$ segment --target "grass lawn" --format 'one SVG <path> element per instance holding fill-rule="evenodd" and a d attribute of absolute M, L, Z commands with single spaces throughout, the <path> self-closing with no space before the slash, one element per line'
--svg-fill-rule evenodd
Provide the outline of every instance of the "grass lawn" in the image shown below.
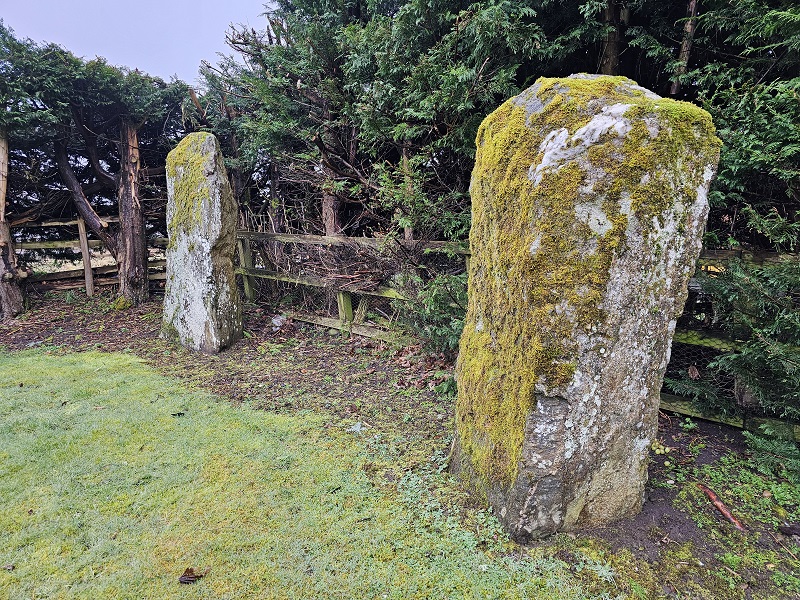
<path fill-rule="evenodd" d="M 117 353 L 4 352 L 0 354 L 0 598 L 580 598 L 589 596 L 564 562 L 551 558 L 489 551 L 492 527 L 486 526 L 486 539 L 462 526 L 413 476 L 399 474 L 397 486 L 378 486 L 363 468 L 376 458 L 376 440 L 338 426 L 326 426 L 325 415 L 317 413 L 282 415 L 236 407 L 209 394 L 188 389 L 160 375 L 132 355 Z M 210 572 L 194 585 L 181 585 L 177 580 L 187 567 Z"/>
<path fill-rule="evenodd" d="M 0 323 L 0 598 L 98 598 L 597 598 L 709 600 L 800 600 L 800 537 L 790 533 L 800 526 L 800 451 L 796 445 L 754 436 L 708 422 L 661 414 L 642 512 L 607 527 L 559 534 L 524 547 L 510 543 L 496 520 L 447 473 L 446 456 L 453 431 L 453 397 L 433 391 L 453 365 L 414 346 L 395 348 L 359 339 L 345 339 L 293 324 L 275 333 L 269 309 L 250 305 L 245 312 L 246 338 L 215 357 L 192 353 L 158 339 L 162 308 L 157 301 L 123 311 L 114 309 L 111 293 L 83 301 L 69 294 L 42 299 L 19 319 Z M 712 489 L 747 529 L 739 532 L 710 502 L 697 483 Z M 178 579 L 187 567 L 210 572 L 194 585 L 180 585 Z"/>

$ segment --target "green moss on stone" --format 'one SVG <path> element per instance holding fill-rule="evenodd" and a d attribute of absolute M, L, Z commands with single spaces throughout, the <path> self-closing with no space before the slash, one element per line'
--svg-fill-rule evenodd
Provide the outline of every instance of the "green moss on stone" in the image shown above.
<path fill-rule="evenodd" d="M 214 163 L 209 164 L 211 157 L 201 147 L 211 134 L 198 132 L 187 135 L 168 155 L 166 168 L 168 177 L 174 182 L 173 197 L 174 207 L 168 226 L 170 240 L 169 244 L 172 248 L 176 232 L 187 232 L 201 223 L 204 203 L 210 196 L 209 177 L 214 171 Z"/>
<path fill-rule="evenodd" d="M 524 438 L 524 422 L 536 403 L 536 384 L 541 384 L 555 395 L 572 380 L 577 362 L 575 332 L 603 327 L 604 313 L 601 307 L 613 258 L 623 252 L 629 217 L 634 214 L 646 231 L 676 199 L 691 205 L 702 182 L 702 170 L 685 164 L 693 160 L 705 161 L 720 149 L 709 114 L 692 104 L 650 97 L 643 91 L 628 88 L 634 83 L 623 77 L 601 77 L 594 79 L 539 79 L 534 88 L 508 101 L 485 119 L 477 135 L 477 152 L 472 185 L 473 222 L 470 237 L 472 257 L 469 276 L 470 297 L 459 361 L 458 429 L 462 451 L 469 459 L 478 487 L 491 483 L 512 484 L 516 477 Z M 633 124 L 626 136 L 604 135 L 587 153 L 592 172 L 601 169 L 606 173 L 594 189 L 610 226 L 602 235 L 591 231 L 587 224 L 576 218 L 576 208 L 588 185 L 587 168 L 574 160 L 544 170 L 539 185 L 532 183 L 528 169 L 541 163 L 540 146 L 549 132 L 566 127 L 570 137 L 600 112 L 596 99 L 612 97 L 601 105 L 620 103 L 631 105 L 624 114 Z M 528 113 L 524 104 L 533 92 L 545 105 L 541 112 Z M 678 172 L 696 174 L 692 181 L 674 181 L 669 175 Z M 653 138 L 644 118 L 657 121 L 660 132 Z M 594 252 L 584 251 L 588 239 L 597 244 Z M 629 199 L 630 210 L 622 212 Z"/>

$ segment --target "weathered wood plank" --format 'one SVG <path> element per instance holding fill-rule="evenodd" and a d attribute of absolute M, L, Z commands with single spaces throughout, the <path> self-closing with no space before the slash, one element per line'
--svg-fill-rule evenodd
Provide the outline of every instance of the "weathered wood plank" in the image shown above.
<path fill-rule="evenodd" d="M 800 255 L 796 254 L 780 253 L 765 251 L 731 250 L 705 250 L 704 248 L 697 263 L 702 266 L 709 265 L 718 265 L 728 260 L 737 258 L 746 263 L 755 265 L 774 264 L 787 261 L 796 261 L 800 260 Z"/>
<path fill-rule="evenodd" d="M 324 236 L 304 234 L 291 234 L 255 232 L 244 230 L 237 230 L 238 239 L 247 239 L 257 241 L 264 241 L 316 245 L 336 246 L 354 244 L 378 249 L 398 247 L 405 248 L 413 248 L 420 247 L 430 251 L 445 252 L 462 255 L 469 253 L 467 245 L 462 243 L 443 241 L 406 240 L 389 238 L 378 238 L 335 236 Z"/>
<path fill-rule="evenodd" d="M 468 243 L 436 240 L 429 241 L 396 239 L 392 238 L 376 238 L 276 233 L 256 232 L 245 230 L 237 230 L 237 237 L 250 240 L 332 246 L 349 244 L 353 243 L 375 248 L 389 247 L 393 245 L 409 247 L 421 247 L 433 251 L 449 252 L 466 256 L 470 254 Z M 748 263 L 755 264 L 766 264 L 777 263 L 785 261 L 800 260 L 800 255 L 794 254 L 786 254 L 764 251 L 730 250 L 704 250 L 699 260 L 699 265 L 711 265 L 718 264 L 732 258 L 738 258 Z"/>
<path fill-rule="evenodd" d="M 82 218 L 78 218 L 77 222 L 79 233 L 79 238 L 84 270 L 85 289 L 88 297 L 92 297 L 94 294 L 94 282 L 87 233 L 85 222 Z"/>
<path fill-rule="evenodd" d="M 735 417 L 724 417 L 712 415 L 706 415 L 695 408 L 690 401 L 682 397 L 662 392 L 660 395 L 660 410 L 674 412 L 683 415 L 720 423 L 739 428 L 744 428 L 744 423 L 743 419 Z"/>
<path fill-rule="evenodd" d="M 711 335 L 701 332 L 693 330 L 689 330 L 677 329 L 674 334 L 673 338 L 673 342 L 683 343 L 698 346 L 702 346 L 724 351 L 735 350 L 738 346 L 735 342 L 725 338 Z"/>
<path fill-rule="evenodd" d="M 74 279 L 79 278 L 84 275 L 84 269 L 70 269 L 51 273 L 39 274 L 35 274 L 29 277 L 29 281 L 33 282 L 56 281 L 66 279 Z M 95 276 L 117 274 L 117 265 L 106 265 L 108 266 L 94 267 L 92 269 Z M 164 268 L 166 265 L 166 260 L 158 260 L 156 261 L 150 261 L 148 265 L 149 270 Z"/>
<path fill-rule="evenodd" d="M 237 249 L 240 265 L 244 268 L 250 269 L 254 268 L 254 263 L 250 246 L 250 240 L 239 238 L 237 241 Z M 242 279 L 243 283 L 245 299 L 249 302 L 255 301 L 255 286 L 252 276 L 243 275 Z"/>
<path fill-rule="evenodd" d="M 38 249 L 74 248 L 81 248 L 80 240 L 63 240 L 59 241 L 47 241 L 21 242 L 15 243 L 15 249 L 29 249 L 33 250 Z M 102 242 L 99 240 L 88 240 L 88 248 L 97 248 L 102 246 Z"/>
<path fill-rule="evenodd" d="M 341 323 L 352 323 L 354 319 L 351 294 L 345 291 L 339 291 L 337 294 L 337 303 L 339 319 Z"/>
<path fill-rule="evenodd" d="M 350 323 L 345 324 L 341 323 L 338 319 L 302 313 L 289 313 L 288 316 L 294 320 L 305 322 L 343 331 L 343 332 L 388 342 L 396 342 L 400 340 L 399 336 L 390 332 L 377 328 L 364 325 L 358 325 Z"/>
<path fill-rule="evenodd" d="M 316 287 L 334 289 L 341 289 L 353 293 L 391 298 L 402 299 L 408 299 L 402 293 L 392 288 L 380 287 L 372 289 L 344 289 L 332 286 L 330 282 L 321 278 L 308 275 L 301 276 L 285 274 L 259 269 L 248 269 L 240 266 L 236 271 L 238 274 L 267 279 Z"/>
<path fill-rule="evenodd" d="M 791 421 L 765 417 L 747 416 L 743 418 L 704 414 L 695 408 L 690 401 L 682 397 L 662 392 L 660 402 L 660 410 L 672 412 L 682 415 L 727 425 L 756 433 L 763 433 L 760 425 L 766 425 L 780 438 L 796 441 L 800 441 L 800 424 Z"/>
<path fill-rule="evenodd" d="M 31 282 L 35 289 L 56 291 L 72 289 L 78 289 L 83 287 L 84 283 L 75 279 L 66 279 L 62 280 L 50 281 Z M 95 278 L 95 288 L 107 286 L 118 285 L 118 280 L 116 276 L 110 277 Z M 151 275 L 148 279 L 151 283 L 156 284 Z M 154 284 L 154 288 L 158 289 Z M 155 278 L 160 280 L 160 277 Z"/>
<path fill-rule="evenodd" d="M 59 227 L 74 226 L 78 224 L 78 219 L 51 219 L 53 220 L 41 221 L 42 222 L 27 221 L 12 223 L 10 226 L 17 229 L 38 228 L 45 227 Z M 106 223 L 106 224 L 119 222 L 119 216 L 106 216 L 104 217 L 100 217 L 101 222 Z"/>

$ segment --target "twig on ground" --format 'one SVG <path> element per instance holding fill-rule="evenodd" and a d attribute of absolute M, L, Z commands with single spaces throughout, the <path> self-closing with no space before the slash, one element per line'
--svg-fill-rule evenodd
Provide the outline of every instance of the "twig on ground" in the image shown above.
<path fill-rule="evenodd" d="M 740 531 L 745 532 L 746 528 L 743 525 L 730 511 L 719 498 L 716 493 L 706 486 L 698 482 L 696 485 L 703 492 L 722 515 Z"/>
<path fill-rule="evenodd" d="M 782 543 L 780 539 L 775 536 L 771 531 L 767 531 L 772 538 L 777 543 L 796 561 L 800 560 L 797 555 L 792 552 L 786 545 Z"/>

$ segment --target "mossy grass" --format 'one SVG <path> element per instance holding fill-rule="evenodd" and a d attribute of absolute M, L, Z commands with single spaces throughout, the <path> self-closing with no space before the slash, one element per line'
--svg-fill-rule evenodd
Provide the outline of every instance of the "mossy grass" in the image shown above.
<path fill-rule="evenodd" d="M 675 507 L 688 514 L 715 544 L 715 564 L 708 566 L 706 588 L 711 590 L 715 585 L 732 597 L 739 597 L 730 591 L 746 589 L 754 577 L 763 580 L 759 587 L 765 593 L 764 597 L 800 597 L 800 562 L 797 557 L 800 546 L 790 539 L 770 549 L 760 543 L 759 535 L 779 539 L 778 527 L 784 523 L 800 523 L 800 471 L 786 469 L 792 459 L 796 460 L 800 453 L 794 443 L 748 435 L 747 439 L 751 451 L 745 456 L 731 452 L 710 463 L 698 465 L 670 461 L 665 476 L 670 478 L 667 487 L 678 486 L 679 491 L 675 498 Z M 722 501 L 746 526 L 748 533 L 739 535 L 713 508 L 706 497 L 696 486 L 698 481 L 714 490 Z"/>
<path fill-rule="evenodd" d="M 159 375 L 129 354 L 65 353 L 43 350 L 12 353 L 0 350 L 0 563 L 14 568 L 0 570 L 0 597 L 15 598 L 334 598 L 591 598 L 561 560 L 486 550 L 481 539 L 498 535 L 499 527 L 488 515 L 479 520 L 484 537 L 461 526 L 414 476 L 404 476 L 397 488 L 377 486 L 366 473 L 381 440 L 349 432 L 343 427 L 325 428 L 325 414 L 278 415 L 234 406 L 204 392 L 187 390 L 174 380 Z M 212 568 L 206 577 L 189 589 L 176 581 L 186 567 Z"/>

